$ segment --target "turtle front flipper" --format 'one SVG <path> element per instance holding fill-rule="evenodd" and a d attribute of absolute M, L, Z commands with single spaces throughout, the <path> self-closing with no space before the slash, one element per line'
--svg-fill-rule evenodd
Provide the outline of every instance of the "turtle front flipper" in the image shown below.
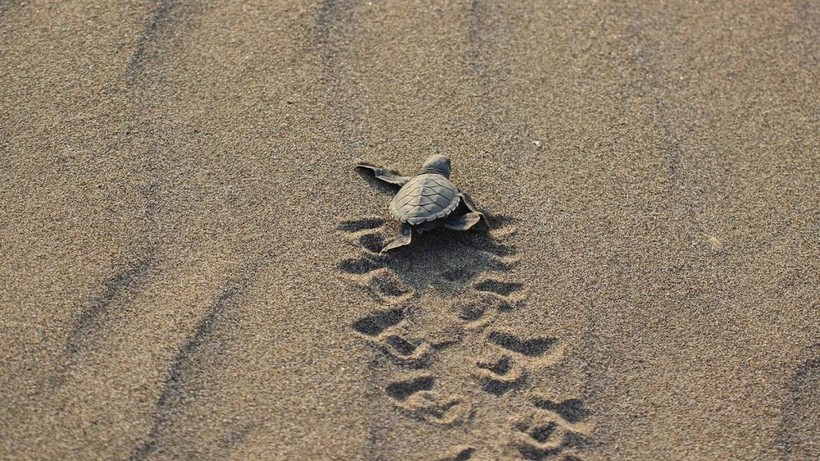
<path fill-rule="evenodd" d="M 375 178 L 387 183 L 402 186 L 408 182 L 412 178 L 400 176 L 390 172 L 385 169 L 366 163 L 361 162 L 356 164 L 357 169 L 358 168 L 369 170 L 373 172 Z"/>
<path fill-rule="evenodd" d="M 409 245 L 411 242 L 413 230 L 411 226 L 405 223 L 403 223 L 396 238 L 389 243 L 382 249 L 380 253 L 383 254 L 391 250 L 404 246 Z"/>
<path fill-rule="evenodd" d="M 457 216 L 449 217 L 442 222 L 444 226 L 449 229 L 459 231 L 467 231 L 481 221 L 485 217 L 479 212 L 472 212 Z"/>

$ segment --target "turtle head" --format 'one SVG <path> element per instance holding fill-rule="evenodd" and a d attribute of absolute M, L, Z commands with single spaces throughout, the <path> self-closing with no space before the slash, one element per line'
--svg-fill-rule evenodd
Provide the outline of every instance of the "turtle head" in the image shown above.
<path fill-rule="evenodd" d="M 450 159 L 444 155 L 434 154 L 427 158 L 418 174 L 427 174 L 425 173 L 439 174 L 449 179 L 451 168 Z"/>

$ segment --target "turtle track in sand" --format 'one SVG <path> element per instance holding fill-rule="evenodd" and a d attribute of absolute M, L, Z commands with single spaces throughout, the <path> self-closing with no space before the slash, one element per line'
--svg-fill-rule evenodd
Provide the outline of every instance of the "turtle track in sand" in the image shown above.
<path fill-rule="evenodd" d="M 507 242 L 516 234 L 511 218 L 494 218 L 492 235 L 474 232 L 460 233 L 446 231 L 426 233 L 409 247 L 387 255 L 378 254 L 391 235 L 390 225 L 378 217 L 339 222 L 337 230 L 354 250 L 352 255 L 340 261 L 337 266 L 340 277 L 362 297 L 364 311 L 350 322 L 352 333 L 372 346 L 381 365 L 374 368 L 383 396 L 405 415 L 452 432 L 452 439 L 461 443 L 431 458 L 445 460 L 506 459 L 581 459 L 581 449 L 589 443 L 592 426 L 589 412 L 578 398 L 555 401 L 533 391 L 533 379 L 561 362 L 566 344 L 557 337 L 541 335 L 525 336 L 498 325 L 501 318 L 514 312 L 525 304 L 527 295 L 526 285 L 509 277 L 518 260 L 517 250 Z M 488 433 L 499 440 L 488 440 Z"/>

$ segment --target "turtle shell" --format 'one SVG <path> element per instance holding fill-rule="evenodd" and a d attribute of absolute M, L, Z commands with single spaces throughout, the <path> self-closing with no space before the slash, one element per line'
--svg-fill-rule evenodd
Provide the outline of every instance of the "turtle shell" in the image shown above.
<path fill-rule="evenodd" d="M 421 174 L 413 178 L 402 187 L 390 203 L 390 213 L 399 221 L 413 225 L 442 218 L 453 212 L 460 202 L 459 192 L 455 185 L 442 175 L 436 174 Z"/>

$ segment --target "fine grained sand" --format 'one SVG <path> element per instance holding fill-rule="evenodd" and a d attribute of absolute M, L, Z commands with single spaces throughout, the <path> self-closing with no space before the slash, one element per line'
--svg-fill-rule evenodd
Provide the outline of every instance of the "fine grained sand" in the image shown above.
<path fill-rule="evenodd" d="M 820 7 L 817 2 L 630 2 L 626 4 L 527 1 L 389 2 L 334 1 L 228 2 L 27 2 L 0 0 L 0 457 L 7 459 L 191 459 L 362 460 L 623 459 L 817 459 L 820 455 L 820 362 L 818 70 Z M 431 152 L 452 156 L 455 181 L 494 217 L 492 233 L 426 234 L 409 249 L 382 259 L 373 254 L 396 227 L 386 219 L 389 190 L 355 174 L 352 164 L 361 158 L 410 174 Z"/>

